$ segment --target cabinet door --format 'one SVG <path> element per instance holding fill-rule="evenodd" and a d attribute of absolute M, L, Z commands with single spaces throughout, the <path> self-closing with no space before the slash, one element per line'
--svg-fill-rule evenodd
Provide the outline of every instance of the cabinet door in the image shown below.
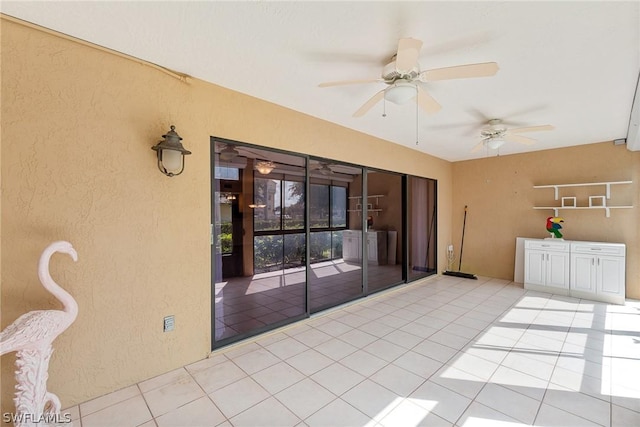
<path fill-rule="evenodd" d="M 605 256 L 599 256 L 597 259 L 597 293 L 601 294 L 621 296 L 624 297 L 625 293 L 625 265 L 623 257 Z"/>
<path fill-rule="evenodd" d="M 351 233 L 348 236 L 345 232 L 343 235 L 343 259 L 351 261 L 359 261 L 361 258 L 361 240 L 355 235 Z"/>
<path fill-rule="evenodd" d="M 546 279 L 546 285 L 548 286 L 560 288 L 569 289 L 569 253 L 549 251 L 547 254 Z"/>
<path fill-rule="evenodd" d="M 580 291 L 594 293 L 596 292 L 596 257 L 588 254 L 571 254 L 571 271 L 570 288 Z"/>
<path fill-rule="evenodd" d="M 538 250 L 531 250 L 527 249 L 525 252 L 525 275 L 524 280 L 525 284 L 542 285 L 546 285 L 546 252 Z"/>
<path fill-rule="evenodd" d="M 368 235 L 368 261 L 377 265 L 378 261 L 378 248 L 377 233 L 372 233 Z"/>

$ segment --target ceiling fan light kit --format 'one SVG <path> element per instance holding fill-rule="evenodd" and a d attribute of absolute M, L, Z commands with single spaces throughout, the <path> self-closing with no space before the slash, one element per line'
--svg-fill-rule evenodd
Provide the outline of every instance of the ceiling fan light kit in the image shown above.
<path fill-rule="evenodd" d="M 410 100 L 416 97 L 417 93 L 417 88 L 416 84 L 411 83 L 403 81 L 398 81 L 386 89 L 385 90 L 385 99 L 396 104 L 401 105 L 406 103 Z"/>
<path fill-rule="evenodd" d="M 267 161 L 261 160 L 257 162 L 256 161 L 255 169 L 260 173 L 263 175 L 266 175 L 272 172 L 275 167 L 275 164 L 271 161 Z"/>
<path fill-rule="evenodd" d="M 441 109 L 439 103 L 419 84 L 433 81 L 492 76 L 498 72 L 498 65 L 494 62 L 471 64 L 421 71 L 418 60 L 423 42 L 412 38 L 401 38 L 398 43 L 397 51 L 392 57 L 390 62 L 384 66 L 379 79 L 352 80 L 321 83 L 319 87 L 327 87 L 354 84 L 373 83 L 385 83 L 388 87 L 376 93 L 368 100 L 354 113 L 353 117 L 361 117 L 383 99 L 397 104 L 403 104 L 414 98 L 418 107 L 427 113 L 435 113 Z"/>

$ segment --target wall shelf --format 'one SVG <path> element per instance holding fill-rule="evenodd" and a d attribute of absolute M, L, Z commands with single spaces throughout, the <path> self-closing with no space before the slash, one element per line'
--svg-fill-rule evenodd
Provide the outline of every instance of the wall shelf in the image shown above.
<path fill-rule="evenodd" d="M 632 184 L 632 181 L 612 181 L 608 182 L 583 183 L 573 184 L 560 184 L 540 185 L 532 187 L 534 188 L 554 188 L 554 196 L 557 201 L 559 197 L 558 192 L 558 188 L 571 187 L 598 186 L 606 185 L 606 198 L 610 200 L 610 189 L 612 185 Z"/>
<path fill-rule="evenodd" d="M 376 207 L 379 203 L 379 200 L 377 199 L 382 198 L 386 196 L 382 195 L 378 194 L 379 195 L 371 195 L 367 196 L 367 199 L 371 199 L 375 198 L 377 200 L 375 201 Z M 347 212 L 362 212 L 362 209 L 357 207 L 360 205 L 361 207 L 362 203 L 357 201 L 356 205 L 356 209 L 347 209 Z M 382 212 L 383 210 L 379 208 L 369 208 L 368 207 L 367 212 L 376 212 L 376 215 L 379 215 L 379 212 Z M 347 199 L 359 201 L 357 200 L 362 200 L 363 196 L 349 196 Z"/>
<path fill-rule="evenodd" d="M 559 210 L 596 209 L 605 209 L 606 217 L 610 217 L 610 209 L 629 209 L 634 207 L 632 206 L 608 206 L 605 201 L 611 198 L 611 186 L 615 185 L 632 184 L 632 181 L 610 181 L 606 182 L 599 182 L 568 184 L 559 184 L 539 185 L 532 187 L 536 189 L 545 188 L 554 188 L 554 199 L 559 200 L 559 188 L 574 187 L 605 186 L 606 195 L 589 196 L 589 206 L 575 206 L 575 197 L 563 197 L 562 204 L 561 206 L 536 206 L 532 209 L 545 210 L 554 210 L 554 216 L 558 216 Z M 573 199 L 572 200 L 573 205 L 568 206 L 564 206 L 565 200 Z M 592 205 L 593 200 L 600 203 L 600 199 L 602 204 L 596 205 Z"/>

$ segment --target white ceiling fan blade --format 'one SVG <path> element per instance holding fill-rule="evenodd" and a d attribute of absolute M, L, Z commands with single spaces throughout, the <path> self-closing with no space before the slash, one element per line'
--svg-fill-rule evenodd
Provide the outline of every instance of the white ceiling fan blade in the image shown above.
<path fill-rule="evenodd" d="M 463 65 L 423 71 L 419 76 L 419 79 L 424 82 L 468 78 L 483 77 L 487 77 L 495 75 L 499 69 L 497 63 L 493 62 L 486 63 L 482 63 Z"/>
<path fill-rule="evenodd" d="M 396 70 L 401 74 L 410 72 L 417 64 L 420 51 L 423 43 L 420 40 L 411 38 L 404 38 L 399 40 L 397 53 L 395 63 L 396 61 Z"/>
<path fill-rule="evenodd" d="M 531 138 L 525 137 L 524 137 L 520 135 L 514 135 L 509 132 L 506 132 L 504 136 L 505 141 L 514 142 L 526 145 L 531 145 L 533 144 L 537 141 Z"/>
<path fill-rule="evenodd" d="M 524 133 L 529 132 L 546 131 L 555 130 L 554 126 L 550 125 L 543 125 L 539 126 L 534 126 L 528 127 L 514 128 L 509 130 L 510 133 Z"/>
<path fill-rule="evenodd" d="M 427 91 L 423 89 L 418 85 L 417 88 L 418 92 L 416 101 L 421 109 L 428 113 L 434 113 L 438 112 L 441 108 L 441 106 Z"/>
<path fill-rule="evenodd" d="M 345 85 L 358 84 L 371 83 L 380 82 L 384 82 L 384 80 L 382 79 L 363 79 L 359 80 L 349 80 L 341 81 L 325 82 L 318 85 L 320 87 L 328 87 Z"/>
<path fill-rule="evenodd" d="M 475 145 L 471 151 L 471 153 L 473 153 L 477 152 L 481 150 L 485 143 L 485 140 L 481 140 L 477 145 Z"/>
<path fill-rule="evenodd" d="M 360 117 L 367 113 L 372 107 L 384 97 L 384 90 L 381 90 L 373 96 L 358 109 L 353 115 L 353 117 Z"/>

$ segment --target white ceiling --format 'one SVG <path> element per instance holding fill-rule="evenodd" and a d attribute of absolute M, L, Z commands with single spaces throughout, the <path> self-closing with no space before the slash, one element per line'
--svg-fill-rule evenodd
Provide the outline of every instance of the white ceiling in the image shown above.
<path fill-rule="evenodd" d="M 613 140 L 626 137 L 640 69 L 640 2 L 557 2 L 456 2 L 129 2 L 21 2 L 1 1 L 1 12 L 101 45 L 192 76 L 451 161 L 497 155 L 496 151 L 469 152 L 480 140 L 481 117 L 511 120 L 515 126 L 555 125 L 554 131 L 525 134 L 538 140 L 534 146 L 508 143 L 500 149 L 500 155 Z M 387 117 L 382 118 L 382 101 L 361 119 L 351 115 L 375 93 L 386 86 L 382 83 L 320 88 L 321 81 L 379 78 L 383 66 L 395 52 L 399 38 L 410 37 L 424 41 L 419 60 L 422 70 L 495 60 L 501 68 L 494 77 L 432 82 L 425 87 L 443 107 L 437 114 L 418 113 L 418 142 L 416 146 L 416 104 L 397 105 L 386 102 Z"/>

